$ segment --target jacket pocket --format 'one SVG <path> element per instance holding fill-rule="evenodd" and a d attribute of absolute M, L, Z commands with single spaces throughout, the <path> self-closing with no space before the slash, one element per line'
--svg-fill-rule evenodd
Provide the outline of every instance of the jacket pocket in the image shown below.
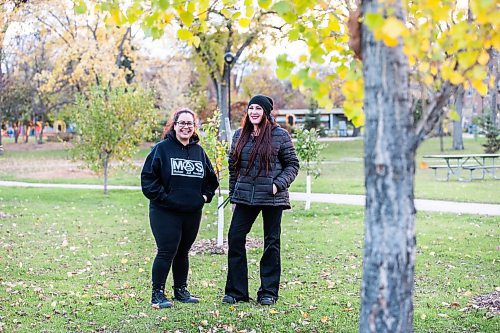
<path fill-rule="evenodd" d="M 269 187 L 269 191 L 268 193 L 274 196 L 275 194 L 273 192 L 274 178 L 270 177 L 267 178 L 270 183 Z"/>
<path fill-rule="evenodd" d="M 239 190 L 240 182 L 238 181 L 236 181 L 232 194 L 232 197 L 236 197 L 237 198 L 239 194 Z"/>

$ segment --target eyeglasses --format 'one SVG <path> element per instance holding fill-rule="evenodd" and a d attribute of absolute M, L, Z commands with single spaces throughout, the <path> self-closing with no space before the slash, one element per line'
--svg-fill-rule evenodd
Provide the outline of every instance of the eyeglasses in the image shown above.
<path fill-rule="evenodd" d="M 186 122 L 182 121 L 180 122 L 176 122 L 176 124 L 180 127 L 194 127 L 194 122 Z"/>

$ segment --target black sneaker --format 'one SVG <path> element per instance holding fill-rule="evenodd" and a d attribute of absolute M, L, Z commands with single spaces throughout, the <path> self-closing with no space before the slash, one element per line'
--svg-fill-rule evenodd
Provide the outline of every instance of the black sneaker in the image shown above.
<path fill-rule="evenodd" d="M 261 305 L 265 305 L 267 306 L 276 304 L 277 299 L 275 297 L 269 296 L 263 296 L 258 299 L 258 303 Z"/>
<path fill-rule="evenodd" d="M 222 303 L 230 304 L 234 304 L 238 301 L 232 296 L 228 295 L 224 295 L 224 297 L 222 299 Z"/>
<path fill-rule="evenodd" d="M 199 303 L 199 298 L 195 297 L 196 296 L 191 295 L 186 286 L 183 286 L 178 288 L 174 287 L 173 286 L 174 294 L 174 299 L 183 303 Z"/>
<path fill-rule="evenodd" d="M 173 303 L 166 298 L 164 294 L 164 291 L 160 289 L 154 289 L 153 288 L 152 293 L 151 305 L 156 308 L 169 308 L 173 306 Z"/>

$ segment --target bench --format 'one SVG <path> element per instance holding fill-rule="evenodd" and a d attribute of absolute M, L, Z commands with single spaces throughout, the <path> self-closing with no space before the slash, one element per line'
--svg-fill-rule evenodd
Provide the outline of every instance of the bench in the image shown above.
<path fill-rule="evenodd" d="M 469 181 L 469 179 L 461 179 L 461 171 L 471 171 L 470 181 L 474 179 L 484 179 L 484 175 L 487 172 L 493 175 L 494 179 L 500 179 L 494 175 L 496 168 L 500 167 L 500 164 L 495 165 L 495 159 L 500 158 L 500 154 L 491 154 L 455 154 L 427 155 L 421 156 L 425 159 L 439 159 L 442 163 L 443 159 L 447 164 L 425 166 L 422 168 L 434 169 L 435 178 L 437 179 L 438 170 L 445 168 L 447 173 L 446 178 L 442 179 L 448 181 L 451 177 L 455 177 L 457 180 L 461 181 L 465 180 Z M 474 170 L 478 170 L 478 169 L 483 171 L 482 178 L 473 178 Z"/>
<path fill-rule="evenodd" d="M 487 166 L 479 165 L 466 165 L 462 168 L 470 171 L 470 180 L 480 180 L 484 179 L 485 174 L 489 169 L 493 170 L 491 172 L 494 179 L 498 180 L 500 178 L 495 176 L 495 169 L 500 168 L 500 165 L 485 165 Z M 480 178 L 474 178 L 473 175 L 473 171 L 476 170 L 483 170 L 482 175 Z"/>
<path fill-rule="evenodd" d="M 443 180 L 448 181 L 449 179 L 450 173 L 456 174 L 455 173 L 455 169 L 457 173 L 458 172 L 457 167 L 452 165 L 451 166 L 445 165 L 429 165 L 428 168 L 434 170 L 434 175 L 437 180 Z M 437 170 L 440 169 L 447 169 L 447 173 L 446 178 L 438 178 L 437 175 Z M 469 167 L 473 167 L 476 165 L 465 165 L 461 167 L 464 168 Z"/>

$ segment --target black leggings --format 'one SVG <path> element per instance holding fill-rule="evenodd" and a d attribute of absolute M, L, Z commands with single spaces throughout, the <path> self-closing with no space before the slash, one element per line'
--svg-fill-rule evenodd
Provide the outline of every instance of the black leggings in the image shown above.
<path fill-rule="evenodd" d="M 149 212 L 150 224 L 157 246 L 157 254 L 153 263 L 152 270 L 152 280 L 153 288 L 158 289 L 164 289 L 167 277 L 171 266 L 173 275 L 174 287 L 178 288 L 186 285 L 189 267 L 189 260 L 188 253 L 197 236 L 200 224 L 202 212 L 201 210 L 188 213 L 184 213 L 174 212 L 151 204 Z"/>

